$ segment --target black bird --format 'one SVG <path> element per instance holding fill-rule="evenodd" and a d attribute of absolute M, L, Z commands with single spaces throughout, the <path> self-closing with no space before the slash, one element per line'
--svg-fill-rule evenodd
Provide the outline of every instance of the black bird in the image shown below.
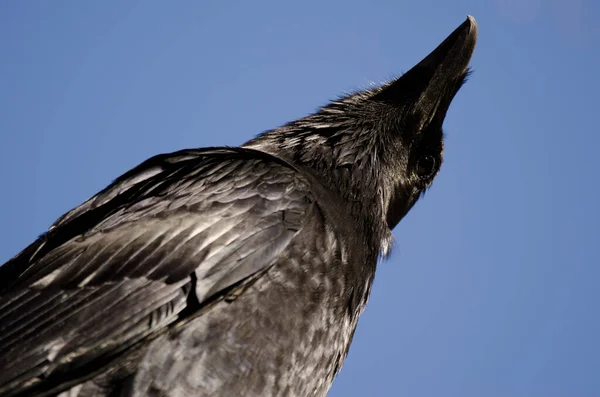
<path fill-rule="evenodd" d="M 393 229 L 433 181 L 442 163 L 443 141 L 442 124 L 449 105 L 466 78 L 477 35 L 476 21 L 470 16 L 426 58 L 401 77 L 381 87 L 340 98 L 308 116 L 261 135 L 238 148 L 189 149 L 153 157 L 128 172 L 98 194 L 58 219 L 45 234 L 0 268 L 0 396 L 120 397 L 245 396 L 325 396 L 346 357 L 359 316 L 367 302 L 379 255 L 389 253 Z"/>

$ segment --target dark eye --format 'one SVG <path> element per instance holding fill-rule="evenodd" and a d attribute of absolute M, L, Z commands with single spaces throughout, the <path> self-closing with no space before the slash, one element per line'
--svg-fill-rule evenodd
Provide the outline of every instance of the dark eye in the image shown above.
<path fill-rule="evenodd" d="M 424 178 L 432 175 L 436 168 L 436 158 L 430 155 L 425 156 L 420 158 L 417 164 L 416 172 L 419 177 Z"/>

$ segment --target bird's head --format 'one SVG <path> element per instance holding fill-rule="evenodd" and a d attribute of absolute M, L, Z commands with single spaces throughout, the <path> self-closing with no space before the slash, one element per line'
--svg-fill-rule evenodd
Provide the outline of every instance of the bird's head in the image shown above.
<path fill-rule="evenodd" d="M 432 183 L 440 168 L 443 157 L 443 136 L 442 125 L 451 102 L 466 79 L 469 72 L 468 65 L 474 50 L 477 36 L 477 24 L 471 16 L 450 34 L 436 49 L 402 76 L 380 87 L 355 93 L 332 102 L 313 114 L 261 135 L 244 145 L 284 157 L 293 163 L 309 167 L 327 179 L 327 183 L 336 188 L 343 197 L 353 202 L 361 202 L 392 230 Z"/>

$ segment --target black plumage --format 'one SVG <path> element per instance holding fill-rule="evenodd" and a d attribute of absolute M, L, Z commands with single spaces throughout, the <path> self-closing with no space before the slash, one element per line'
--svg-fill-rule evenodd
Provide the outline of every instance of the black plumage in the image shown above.
<path fill-rule="evenodd" d="M 467 67 L 476 42 L 476 22 L 470 17 L 431 54 L 403 76 L 379 88 L 353 94 L 333 102 L 309 116 L 258 136 L 239 148 L 214 148 L 187 150 L 153 157 L 125 174 L 89 200 L 58 219 L 45 234 L 0 268 L 0 396 L 7 396 L 266 396 L 324 396 L 344 361 L 360 314 L 368 298 L 379 254 L 388 254 L 392 242 L 391 231 L 431 184 L 441 165 L 443 143 L 442 124 L 449 105 L 467 76 Z"/>

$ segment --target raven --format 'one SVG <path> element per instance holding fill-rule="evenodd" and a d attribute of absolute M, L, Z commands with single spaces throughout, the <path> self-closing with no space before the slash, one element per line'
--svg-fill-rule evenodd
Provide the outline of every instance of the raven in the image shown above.
<path fill-rule="evenodd" d="M 0 268 L 0 396 L 118 397 L 247 396 L 325 396 L 348 352 L 359 317 L 366 305 L 379 256 L 389 254 L 393 229 L 433 181 L 441 166 L 443 149 L 442 123 L 452 100 L 465 81 L 477 36 L 477 22 L 470 16 L 428 56 L 402 76 L 378 88 L 355 93 L 329 103 L 313 114 L 259 135 L 242 146 L 189 149 L 153 157 L 124 174 L 99 193 L 59 218 L 44 234 Z"/>

